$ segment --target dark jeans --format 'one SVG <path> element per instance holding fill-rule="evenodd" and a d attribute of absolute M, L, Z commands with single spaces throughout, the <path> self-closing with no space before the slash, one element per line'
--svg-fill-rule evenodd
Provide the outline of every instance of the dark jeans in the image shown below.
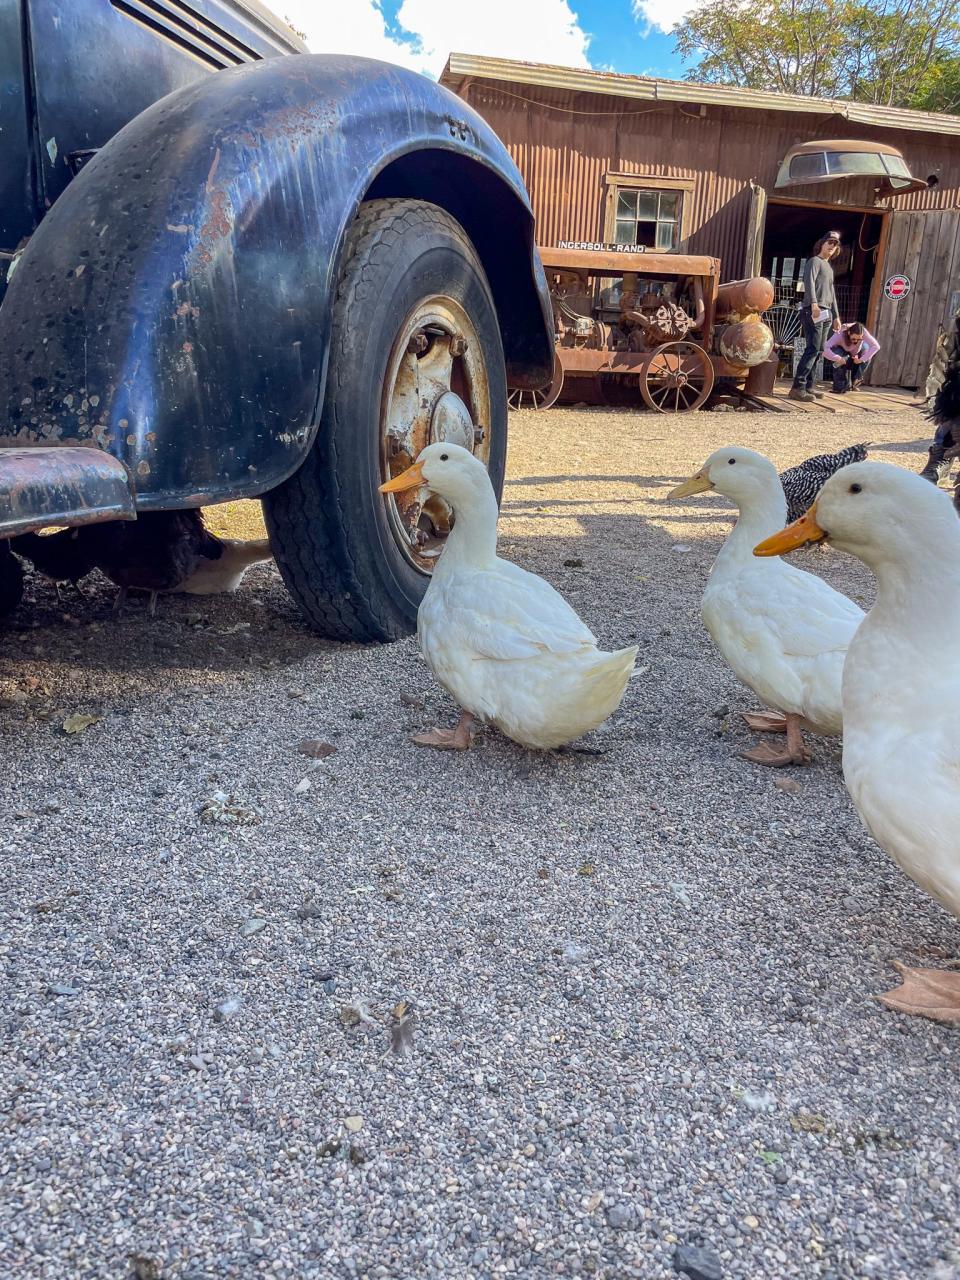
<path fill-rule="evenodd" d="M 804 308 L 801 312 L 801 323 L 803 335 L 806 341 L 806 346 L 797 368 L 793 383 L 794 389 L 811 391 L 813 386 L 815 368 L 822 351 L 827 334 L 827 322 L 814 323 L 810 308 Z"/>
<path fill-rule="evenodd" d="M 857 387 L 864 376 L 864 364 L 855 363 L 851 356 L 840 362 L 833 363 L 832 368 L 833 388 L 835 392 L 842 393 Z"/>

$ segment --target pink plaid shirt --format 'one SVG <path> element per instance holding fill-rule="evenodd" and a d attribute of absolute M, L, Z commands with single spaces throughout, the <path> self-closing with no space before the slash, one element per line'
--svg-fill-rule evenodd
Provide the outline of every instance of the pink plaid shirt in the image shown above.
<path fill-rule="evenodd" d="M 864 328 L 862 340 L 858 343 L 851 343 L 849 337 L 849 325 L 845 325 L 837 332 L 832 334 L 824 346 L 823 353 L 824 357 L 835 363 L 841 363 L 850 356 L 857 356 L 864 365 L 879 351 L 879 342 Z"/>

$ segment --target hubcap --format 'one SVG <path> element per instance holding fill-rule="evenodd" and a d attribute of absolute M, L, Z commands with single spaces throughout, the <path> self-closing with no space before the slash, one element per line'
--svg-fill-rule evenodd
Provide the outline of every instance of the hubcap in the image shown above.
<path fill-rule="evenodd" d="M 431 437 L 433 441 L 455 444 L 472 451 L 474 443 L 474 425 L 467 407 L 459 396 L 454 391 L 448 391 L 439 398 L 434 409 L 431 422 Z"/>
<path fill-rule="evenodd" d="M 381 412 L 381 476 L 386 481 L 409 467 L 427 444 L 441 442 L 461 445 L 487 464 L 489 457 L 490 392 L 477 334 L 468 315 L 455 299 L 437 295 L 416 306 L 400 327 L 388 361 Z M 422 490 L 386 495 L 391 530 L 406 559 L 421 572 L 429 573 L 452 526 L 452 514 L 444 501 L 433 494 L 421 503 Z"/>

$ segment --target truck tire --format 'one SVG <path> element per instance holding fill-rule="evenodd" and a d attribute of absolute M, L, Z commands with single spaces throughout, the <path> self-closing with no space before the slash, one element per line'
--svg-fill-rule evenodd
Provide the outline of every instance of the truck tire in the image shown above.
<path fill-rule="evenodd" d="M 496 311 L 484 271 L 463 228 L 440 207 L 414 199 L 381 199 L 364 203 L 347 234 L 333 310 L 330 358 L 320 426 L 310 452 L 296 473 L 262 500 L 272 548 L 287 587 L 313 625 L 327 637 L 347 641 L 390 641 L 415 630 L 417 610 L 450 522 L 450 512 L 440 500 L 430 497 L 421 508 L 418 494 L 381 495 L 377 486 L 410 465 L 423 447 L 438 439 L 465 445 L 486 463 L 499 500 L 506 457 L 507 405 L 504 360 Z"/>

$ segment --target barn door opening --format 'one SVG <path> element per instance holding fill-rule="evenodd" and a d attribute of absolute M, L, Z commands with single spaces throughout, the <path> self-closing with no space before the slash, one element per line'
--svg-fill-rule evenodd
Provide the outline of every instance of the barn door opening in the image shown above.
<path fill-rule="evenodd" d="M 840 232 L 842 249 L 833 263 L 837 299 L 842 322 L 860 321 L 869 325 L 872 295 L 877 277 L 881 237 L 885 210 L 818 204 L 786 198 L 771 198 L 766 213 L 759 274 L 769 277 L 775 286 L 774 307 L 763 317 L 773 331 L 778 350 L 785 360 L 790 361 L 794 340 L 800 333 L 800 315 L 796 305 L 803 299 L 801 281 L 803 267 L 817 240 L 829 231 Z"/>

